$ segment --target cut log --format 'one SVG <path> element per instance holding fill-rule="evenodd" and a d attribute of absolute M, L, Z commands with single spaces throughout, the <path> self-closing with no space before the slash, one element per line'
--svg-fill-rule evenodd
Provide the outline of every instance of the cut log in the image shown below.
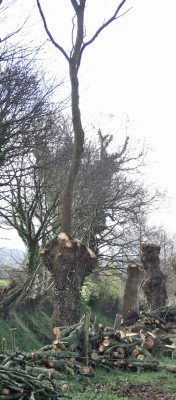
<path fill-rule="evenodd" d="M 84 365 L 80 367 L 79 368 L 79 372 L 84 375 L 88 375 L 90 371 L 90 368 L 88 366 Z"/>
<path fill-rule="evenodd" d="M 105 345 L 101 344 L 98 349 L 99 352 L 102 353 L 104 352 L 104 346 Z"/>
<path fill-rule="evenodd" d="M 91 359 L 94 361 L 98 361 L 99 360 L 99 356 L 96 352 L 92 352 L 94 353 L 91 353 Z"/>

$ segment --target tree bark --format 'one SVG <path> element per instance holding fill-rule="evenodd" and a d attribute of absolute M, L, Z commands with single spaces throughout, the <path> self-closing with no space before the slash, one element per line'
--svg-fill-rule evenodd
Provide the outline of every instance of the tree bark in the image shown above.
<path fill-rule="evenodd" d="M 129 264 L 127 272 L 127 279 L 124 293 L 123 304 L 123 323 L 127 323 L 132 325 L 135 320 L 138 319 L 139 315 L 139 285 L 141 280 L 142 274 L 141 264 L 135 263 L 133 264 Z"/>
<path fill-rule="evenodd" d="M 81 160 L 83 155 L 84 133 L 82 126 L 81 119 L 81 115 L 79 107 L 79 89 L 78 72 L 75 63 L 74 59 L 71 59 L 69 63 L 70 78 L 71 86 L 72 111 L 72 119 L 74 134 L 74 145 L 71 163 L 69 169 L 64 187 L 62 201 L 61 229 L 62 232 L 66 232 L 69 235 L 71 235 L 72 210 L 73 192 L 77 175 L 81 164 Z"/>
<path fill-rule="evenodd" d="M 54 299 L 53 322 L 53 326 L 70 325 L 79 321 L 80 317 L 80 312 L 81 300 L 80 293 L 81 287 L 87 275 L 92 272 L 94 266 L 95 254 L 79 241 L 74 240 L 70 240 L 66 234 L 60 233 L 58 238 L 49 243 L 42 253 L 44 263 L 51 273 L 54 281 Z"/>
<path fill-rule="evenodd" d="M 146 273 L 146 277 L 142 285 L 148 304 L 151 310 L 153 310 L 166 305 L 167 297 L 166 286 L 166 282 L 165 275 L 161 272 L 160 267 L 160 261 L 159 257 L 160 251 L 160 246 L 152 244 L 142 244 L 142 261 L 145 273 Z"/>

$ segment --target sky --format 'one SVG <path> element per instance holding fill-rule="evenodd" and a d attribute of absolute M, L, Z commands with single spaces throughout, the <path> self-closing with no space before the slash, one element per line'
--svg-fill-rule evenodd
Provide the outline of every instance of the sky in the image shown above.
<path fill-rule="evenodd" d="M 124 14 L 103 31 L 92 45 L 87 48 L 84 53 L 80 70 L 80 102 L 83 121 L 86 134 L 88 138 L 94 126 L 95 129 L 101 128 L 104 133 L 114 134 L 114 142 L 117 146 L 123 142 L 126 133 L 130 136 L 132 141 L 144 141 L 152 149 L 149 153 L 146 160 L 148 165 L 145 170 L 145 181 L 147 185 L 153 184 L 163 190 L 167 189 L 169 200 L 165 209 L 155 213 L 152 217 L 152 223 L 162 224 L 167 231 L 172 234 L 176 232 L 176 195 L 175 172 L 175 155 L 176 141 L 175 137 L 176 121 L 176 27 L 175 19 L 176 13 L 176 0 L 171 0 L 167 3 L 163 0 L 127 0 L 121 12 Z M 41 4 L 46 15 L 48 26 L 56 41 L 69 51 L 71 47 L 70 39 L 72 11 L 70 0 L 41 0 Z M 11 29 L 16 22 L 13 16 L 14 12 L 19 24 L 26 15 L 31 14 L 21 37 L 21 41 L 31 40 L 35 41 L 47 38 L 34 0 L 25 3 L 19 0 L 11 11 Z M 112 15 L 119 2 L 115 0 L 87 0 L 86 15 L 85 22 L 87 39 L 89 39 L 99 26 Z M 64 88 L 66 95 L 69 90 L 68 67 L 64 58 L 52 45 L 48 44 L 46 58 L 46 66 L 49 72 L 57 74 L 65 78 Z"/>

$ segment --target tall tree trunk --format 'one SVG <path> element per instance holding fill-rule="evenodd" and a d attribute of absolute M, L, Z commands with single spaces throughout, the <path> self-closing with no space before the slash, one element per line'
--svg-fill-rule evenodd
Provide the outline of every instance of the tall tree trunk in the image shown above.
<path fill-rule="evenodd" d="M 165 275 L 161 272 L 160 267 L 160 261 L 159 257 L 160 251 L 160 246 L 152 244 L 142 244 L 142 261 L 145 273 L 146 273 L 146 277 L 142 285 L 148 304 L 151 310 L 153 310 L 166 305 L 167 297 L 166 286 L 166 282 Z"/>
<path fill-rule="evenodd" d="M 139 287 L 142 276 L 142 272 L 141 265 L 137 263 L 132 263 L 134 264 L 129 264 L 127 272 L 127 279 L 125 287 L 123 302 L 123 322 L 126 323 L 130 323 L 132 324 L 139 316 Z"/>
<path fill-rule="evenodd" d="M 79 83 L 78 74 L 84 49 L 96 39 L 102 30 L 106 28 L 111 22 L 115 21 L 119 12 L 126 1 L 124 0 L 118 5 L 113 16 L 100 26 L 91 39 L 85 42 L 85 34 L 84 17 L 86 5 L 86 0 L 69 0 L 74 10 L 75 16 L 72 20 L 72 48 L 69 55 L 60 44 L 56 42 L 48 28 L 44 13 L 40 4 L 40 0 L 36 0 L 41 17 L 43 21 L 46 32 L 54 46 L 60 51 L 67 61 L 69 66 L 69 74 L 71 86 L 71 102 L 72 118 L 74 134 L 74 142 L 72 158 L 63 191 L 61 217 L 61 231 L 67 235 L 71 235 L 72 229 L 71 225 L 72 219 L 72 212 L 73 194 L 77 177 L 83 154 L 84 136 L 84 132 L 82 126 L 81 116 L 79 104 Z M 62 244 L 59 240 L 52 243 L 53 248 L 48 248 L 44 255 L 44 262 L 53 275 L 55 286 L 55 299 L 54 306 L 55 310 L 54 315 L 55 323 L 71 323 L 77 320 L 77 313 L 81 285 L 92 268 L 92 258 L 86 247 L 82 244 L 76 248 L 74 242 L 69 242 L 73 244 L 70 248 Z"/>
<path fill-rule="evenodd" d="M 50 271 L 54 279 L 54 301 L 53 322 L 54 326 L 67 325 L 73 324 L 79 321 L 81 301 L 80 295 L 81 287 L 87 275 L 91 273 L 94 265 L 95 256 L 94 253 L 79 241 L 74 240 L 70 240 L 66 234 L 62 233 L 43 250 L 43 259 L 45 264 Z"/>
<path fill-rule="evenodd" d="M 76 68 L 74 59 L 71 59 L 69 64 L 70 70 L 71 91 L 72 105 L 72 118 L 74 134 L 74 145 L 71 162 L 64 187 L 62 201 L 61 229 L 61 232 L 65 232 L 66 234 L 71 235 L 72 227 L 71 228 L 72 214 L 72 210 L 73 192 L 77 175 L 80 167 L 83 154 L 84 136 L 84 132 L 82 127 L 80 110 L 79 107 L 79 89 L 78 72 Z"/>

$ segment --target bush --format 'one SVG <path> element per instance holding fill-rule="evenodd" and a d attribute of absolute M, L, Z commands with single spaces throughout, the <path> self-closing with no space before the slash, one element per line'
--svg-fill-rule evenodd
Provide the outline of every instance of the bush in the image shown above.
<path fill-rule="evenodd" d="M 120 286 L 120 281 L 117 276 L 110 273 L 106 274 L 107 275 L 99 276 L 96 280 L 90 280 L 83 285 L 82 294 L 83 298 L 86 304 L 90 307 L 92 311 L 96 313 L 100 313 L 105 316 L 113 320 L 115 316 L 120 310 L 121 305 L 120 302 L 121 293 Z"/>

